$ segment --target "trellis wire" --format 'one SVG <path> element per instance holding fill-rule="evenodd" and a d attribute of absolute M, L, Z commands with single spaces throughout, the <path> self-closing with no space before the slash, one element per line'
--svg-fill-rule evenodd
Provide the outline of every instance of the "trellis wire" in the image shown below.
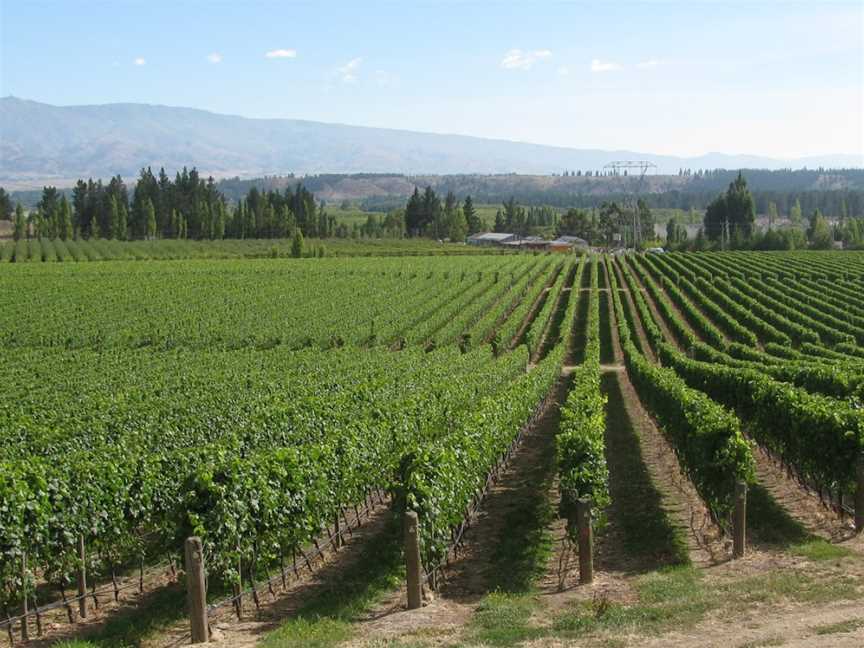
<path fill-rule="evenodd" d="M 351 524 L 346 524 L 345 528 L 340 526 L 339 531 L 331 534 L 328 528 L 322 528 L 321 531 L 326 531 L 329 538 L 320 542 L 315 542 L 316 548 L 307 553 L 301 551 L 307 566 L 318 558 L 323 556 L 324 550 L 333 547 L 337 539 L 343 542 L 345 534 L 352 534 Z M 284 576 L 281 568 L 276 574 L 259 583 L 253 584 L 239 593 L 214 603 L 207 605 L 208 616 L 217 609 L 229 604 L 233 604 L 257 590 L 258 585 L 269 587 L 277 580 L 282 580 Z M 361 519 L 370 517 L 374 508 L 374 501 L 373 507 L 356 512 L 351 522 L 359 528 Z M 372 490 L 378 497 L 378 505 L 383 505 L 389 500 L 381 494 L 378 488 Z M 294 574 L 294 581 L 299 580 L 296 557 L 292 561 L 292 570 Z M 342 509 L 343 516 L 344 518 L 344 509 Z"/>

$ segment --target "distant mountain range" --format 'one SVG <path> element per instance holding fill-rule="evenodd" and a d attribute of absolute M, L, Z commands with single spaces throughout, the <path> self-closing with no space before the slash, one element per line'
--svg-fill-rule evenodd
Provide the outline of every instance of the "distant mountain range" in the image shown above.
<path fill-rule="evenodd" d="M 59 185 L 68 184 L 80 177 L 108 177 L 118 173 L 131 180 L 143 166 L 164 167 L 171 173 L 184 166 L 198 168 L 204 175 L 248 177 L 273 174 L 360 173 L 447 174 L 471 173 L 484 174 L 508 173 L 539 174 L 559 173 L 563 170 L 597 170 L 610 161 L 624 159 L 651 160 L 661 173 L 677 173 L 679 168 L 835 168 L 864 166 L 864 157 L 852 155 L 832 155 L 786 160 L 747 155 L 708 154 L 692 158 L 657 155 L 641 152 L 567 148 L 473 137 L 354 126 L 288 119 L 252 119 L 195 109 L 139 104 L 115 104 L 61 107 L 12 97 L 0 98 L 0 183 L 13 187 L 36 186 L 49 181 Z"/>

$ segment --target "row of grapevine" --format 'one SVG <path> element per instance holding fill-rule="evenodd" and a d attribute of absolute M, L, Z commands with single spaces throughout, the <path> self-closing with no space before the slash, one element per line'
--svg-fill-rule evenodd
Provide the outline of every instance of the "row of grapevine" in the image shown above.
<path fill-rule="evenodd" d="M 754 438 L 804 475 L 822 484 L 848 492 L 852 491 L 855 478 L 855 465 L 862 448 L 864 436 L 864 411 L 834 398 L 812 393 L 803 388 L 775 380 L 760 371 L 690 360 L 667 345 L 662 348 L 663 360 L 693 387 L 706 393 L 716 400 L 738 410 Z"/>
<path fill-rule="evenodd" d="M 539 298 L 543 295 L 550 282 L 560 275 L 564 264 L 560 263 L 542 268 L 536 275 L 525 278 L 514 286 L 506 298 L 501 300 L 495 308 L 488 309 L 483 315 L 470 329 L 465 332 L 472 344 L 480 344 L 490 341 L 493 336 L 497 336 L 501 346 L 508 347 L 510 342 Z"/>
<path fill-rule="evenodd" d="M 419 512 L 422 556 L 427 573 L 431 572 L 445 557 L 457 529 L 465 519 L 472 501 L 483 493 L 489 474 L 507 453 L 520 431 L 538 416 L 544 405 L 544 401 L 560 374 L 562 353 L 551 354 L 531 371 L 526 373 L 506 388 L 477 400 L 472 408 L 446 433 L 429 443 L 415 448 L 403 457 L 400 470 L 399 497 L 407 508 Z"/>
<path fill-rule="evenodd" d="M 666 281 L 666 277 L 652 264 L 645 262 L 646 257 L 636 255 L 634 264 L 647 284 L 653 284 L 653 280 L 649 277 L 649 273 L 660 281 L 665 293 L 660 292 L 656 293 L 649 288 L 656 300 L 661 300 L 665 304 L 667 296 L 680 310 L 687 322 L 701 339 L 718 348 L 724 348 L 727 343 L 723 334 L 712 321 L 703 314 L 678 287 L 674 282 Z M 663 312 L 677 313 L 667 306 L 662 307 Z"/>
<path fill-rule="evenodd" d="M 63 582 L 74 567 L 75 543 L 83 535 L 88 547 L 114 566 L 142 552 L 142 537 L 156 535 L 161 545 L 177 549 L 182 538 L 194 532 L 203 535 L 214 577 L 232 580 L 238 560 L 250 565 L 313 537 L 341 506 L 361 501 L 371 487 L 392 487 L 407 449 L 435 442 L 441 429 L 451 429 L 476 411 L 476 402 L 506 392 L 512 396 L 513 379 L 523 375 L 528 354 L 523 350 L 496 361 L 486 348 L 465 355 L 451 348 L 431 354 L 420 352 L 329 353 L 325 367 L 313 351 L 287 358 L 282 352 L 171 355 L 118 351 L 117 373 L 107 379 L 118 391 L 105 391 L 106 381 L 98 382 L 88 399 L 72 399 L 68 393 L 111 369 L 98 357 L 92 359 L 89 376 L 74 371 L 86 352 L 71 353 L 63 376 L 56 375 L 43 395 L 58 387 L 57 403 L 66 402 L 55 411 L 34 400 L 3 409 L 3 444 L 9 451 L 0 468 L 0 569 L 14 583 L 23 552 L 50 582 Z M 122 383 L 138 374 L 130 359 L 150 369 L 140 380 L 159 381 L 162 376 L 176 376 L 176 383 L 142 389 L 142 382 L 123 388 Z M 23 358 L 28 367 L 5 362 L 20 374 L 32 371 L 33 356 Z M 25 392 L 26 382 L 11 380 Z"/>
<path fill-rule="evenodd" d="M 568 520 L 568 533 L 572 538 L 575 533 L 575 504 L 580 498 L 590 497 L 595 508 L 602 510 L 610 504 L 608 480 L 609 476 L 605 455 L 605 414 L 606 398 L 600 391 L 600 315 L 597 256 L 591 261 L 591 290 L 589 298 L 583 363 L 575 368 L 571 376 L 568 396 L 562 407 L 558 434 L 556 438 L 556 448 L 561 499 L 559 510 L 560 515 Z"/>
<path fill-rule="evenodd" d="M 19 263 L 115 261 L 179 260 L 200 259 L 283 258 L 293 256 L 292 239 L 253 239 L 189 240 L 166 239 L 123 241 L 104 239 L 43 239 L 0 240 L 0 263 Z M 307 239 L 304 244 L 303 257 L 314 257 L 324 253 L 328 256 L 356 257 L 431 256 L 494 256 L 514 253 L 500 248 L 480 248 L 472 246 L 446 245 L 427 239 L 332 239 Z"/>
<path fill-rule="evenodd" d="M 542 276 L 552 268 L 552 260 L 548 257 L 538 261 L 525 264 L 521 267 L 519 272 L 497 278 L 496 283 L 483 300 L 479 300 L 466 304 L 454 314 L 435 335 L 436 341 L 443 343 L 453 343 L 470 335 L 473 328 L 490 311 L 502 311 L 512 298 L 510 294 L 517 294 L 534 281 L 539 281 Z"/>
<path fill-rule="evenodd" d="M 749 445 L 742 435 L 738 419 L 703 393 L 689 387 L 673 370 L 652 364 L 634 346 L 614 273 L 609 272 L 614 307 L 618 324 L 619 337 L 624 353 L 628 374 L 642 402 L 657 420 L 670 442 L 683 469 L 716 519 L 724 520 L 732 510 L 735 484 L 738 480 L 750 481 L 753 477 L 754 462 Z"/>
<path fill-rule="evenodd" d="M 542 308 L 525 332 L 523 340 L 532 358 L 535 358 L 540 351 L 540 346 L 551 331 L 553 320 L 556 316 L 556 312 L 562 301 L 566 305 L 570 299 L 577 299 L 574 295 L 576 264 L 570 263 L 559 274 L 547 296 Z M 564 289 L 566 283 L 570 283 L 570 288 L 565 295 Z M 557 340 L 551 341 L 547 340 L 547 344 L 550 343 L 557 344 Z M 578 261 L 575 263 L 585 263 Z"/>
<path fill-rule="evenodd" d="M 654 267 L 655 276 L 662 277 L 661 281 L 667 291 L 682 309 L 695 320 L 699 320 L 697 313 L 693 312 L 695 308 L 704 313 L 734 342 L 754 346 L 758 344 L 757 336 L 750 330 L 739 323 L 738 319 L 728 314 L 723 308 L 704 292 L 699 290 L 694 283 L 680 274 L 674 266 L 674 260 L 670 261 L 660 256 L 646 257 L 648 264 Z M 713 339 L 714 346 L 725 346 L 725 340 L 716 338 L 705 326 L 702 339 Z M 685 306 L 691 299 L 694 305 Z M 685 294 L 688 301 L 685 303 Z"/>

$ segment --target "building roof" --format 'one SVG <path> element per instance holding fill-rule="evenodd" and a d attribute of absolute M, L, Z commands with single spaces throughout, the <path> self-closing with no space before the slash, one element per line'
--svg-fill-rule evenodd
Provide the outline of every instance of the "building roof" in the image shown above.
<path fill-rule="evenodd" d="M 561 247 L 587 246 L 588 244 L 585 240 L 575 236 L 563 236 L 552 241 L 549 241 L 549 247 Z"/>
<path fill-rule="evenodd" d="M 490 241 L 494 242 L 498 241 L 502 242 L 514 237 L 514 234 L 510 233 L 487 232 L 485 233 L 477 233 L 469 237 L 469 240 L 482 241 Z"/>

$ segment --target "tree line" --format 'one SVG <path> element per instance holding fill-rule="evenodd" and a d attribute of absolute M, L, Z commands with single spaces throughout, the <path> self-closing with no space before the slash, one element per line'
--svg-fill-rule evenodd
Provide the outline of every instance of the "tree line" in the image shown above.
<path fill-rule="evenodd" d="M 743 173 L 739 172 L 724 192 L 716 196 L 707 206 L 702 226 L 692 241 L 687 241 L 687 231 L 673 217 L 667 225 L 667 246 L 676 249 L 706 250 L 713 249 L 791 250 L 800 249 L 832 249 L 838 242 L 845 248 L 864 249 L 864 218 L 852 216 L 845 201 L 841 202 L 838 215 L 832 223 L 818 207 L 811 208 L 807 216 L 800 200 L 796 199 L 789 209 L 787 218 L 782 218 L 777 203 L 769 202 L 766 209 L 768 222 L 765 230 L 759 230 L 756 226 L 757 204 Z"/>
<path fill-rule="evenodd" d="M 647 247 L 664 244 L 668 249 L 709 250 L 715 249 L 768 250 L 830 249 L 840 242 L 844 248 L 864 249 L 864 217 L 855 217 L 843 202 L 840 207 L 838 219 L 829 220 L 818 207 L 807 210 L 797 198 L 789 209 L 787 217 L 783 217 L 777 204 L 769 201 L 767 208 L 768 227 L 760 230 L 756 225 L 757 202 L 743 173 L 739 172 L 724 191 L 708 202 L 701 225 L 695 236 L 690 238 L 686 226 L 676 216 L 667 221 L 665 243 L 660 241 L 654 232 L 654 219 L 647 201 L 640 198 L 633 207 L 617 201 L 604 201 L 599 208 L 570 208 L 561 218 L 556 227 L 556 233 L 578 236 L 597 246 Z"/>
<path fill-rule="evenodd" d="M 656 237 L 654 233 L 655 218 L 647 202 L 639 198 L 634 205 L 612 201 L 605 201 L 597 208 L 586 209 L 578 208 L 570 208 L 556 224 L 556 232 L 558 236 L 567 235 L 580 237 L 592 245 L 610 247 L 617 245 L 625 247 L 637 247 L 641 245 L 656 244 Z"/>
<path fill-rule="evenodd" d="M 114 176 L 107 184 L 100 180 L 79 180 L 71 192 L 71 200 L 55 187 L 44 187 L 34 209 L 26 212 L 20 203 L 14 206 L 8 193 L 0 187 L 0 218 L 13 221 L 13 235 L 16 240 L 29 237 L 58 239 L 103 238 L 122 240 L 164 238 L 209 240 L 227 238 L 288 238 L 298 233 L 304 237 L 327 237 L 335 235 L 336 220 L 328 215 L 324 206 L 301 183 L 280 191 L 261 192 L 253 184 L 245 196 L 231 207 L 212 178 L 203 179 L 195 169 L 182 169 L 172 180 L 162 169 L 155 175 L 149 167 L 141 170 L 131 193 L 120 176 Z"/>

